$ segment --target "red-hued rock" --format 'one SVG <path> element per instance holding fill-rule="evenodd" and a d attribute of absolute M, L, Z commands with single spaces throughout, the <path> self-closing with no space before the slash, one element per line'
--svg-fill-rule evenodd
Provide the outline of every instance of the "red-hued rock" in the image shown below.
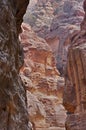
<path fill-rule="evenodd" d="M 72 34 L 69 39 L 70 39 L 69 42 L 70 48 L 69 46 L 68 53 L 67 70 L 65 77 L 66 79 L 66 84 L 64 90 L 64 92 L 63 103 L 66 109 L 68 114 L 66 122 L 66 130 L 85 130 L 86 128 L 86 32 L 85 28 L 86 20 L 85 17 L 81 25 L 81 31 L 77 31 Z M 86 0 L 85 0 L 84 5 L 85 14 L 86 12 Z"/>
<path fill-rule="evenodd" d="M 26 14 L 24 18 L 26 23 L 28 23 L 32 26 L 33 30 L 37 33 L 37 35 L 45 39 L 50 46 L 51 44 L 51 49 L 52 49 L 54 54 L 56 58 L 56 61 L 57 67 L 62 75 L 64 74 L 65 66 L 66 68 L 67 58 L 67 48 L 64 43 L 67 38 L 73 31 L 81 29 L 80 28 L 80 24 L 82 20 L 84 13 L 82 6 L 84 0 L 71 0 L 73 1 L 67 0 L 53 0 L 55 1 L 49 0 L 38 0 L 37 2 L 32 9 L 28 9 Z"/>
<path fill-rule="evenodd" d="M 24 51 L 25 62 L 24 66 L 21 71 L 21 77 L 26 88 L 27 92 L 28 108 L 30 120 L 37 130 L 43 130 L 41 129 L 48 130 L 54 130 L 54 128 L 58 130 L 62 129 L 64 130 L 65 129 L 64 126 L 66 116 L 64 107 L 62 105 L 62 99 L 64 83 L 64 80 L 61 76 L 60 78 L 60 74 L 56 68 L 55 60 L 53 55 L 52 52 L 52 51 L 46 41 L 39 37 L 32 31 L 31 27 L 26 24 L 22 24 L 23 33 L 20 35 L 20 39 L 22 43 Z"/>

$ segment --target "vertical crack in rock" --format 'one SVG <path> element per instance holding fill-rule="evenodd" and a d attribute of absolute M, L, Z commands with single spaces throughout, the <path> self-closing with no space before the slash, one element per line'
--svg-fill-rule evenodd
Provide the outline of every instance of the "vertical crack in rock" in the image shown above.
<path fill-rule="evenodd" d="M 64 99 L 63 103 L 66 109 L 68 114 L 66 122 L 66 130 L 86 130 L 86 0 L 84 2 L 84 6 L 85 16 L 83 22 L 81 24 L 81 31 L 76 31 L 71 35 L 69 44 L 70 46 L 68 51 L 68 55 L 67 68 L 66 74 L 65 79 L 66 77 L 66 83 L 64 91 Z"/>
<path fill-rule="evenodd" d="M 21 80 L 19 76 L 19 71 L 23 63 L 23 60 L 21 47 L 18 39 L 18 35 L 20 31 L 20 26 L 22 22 L 23 16 L 25 12 L 27 6 L 29 2 L 29 0 L 21 0 L 23 1 L 15 0 L 16 1 L 10 0 L 0 0 L 0 130 L 29 130 L 28 123 L 28 117 L 26 105 L 26 98 L 25 91 L 22 84 Z"/>

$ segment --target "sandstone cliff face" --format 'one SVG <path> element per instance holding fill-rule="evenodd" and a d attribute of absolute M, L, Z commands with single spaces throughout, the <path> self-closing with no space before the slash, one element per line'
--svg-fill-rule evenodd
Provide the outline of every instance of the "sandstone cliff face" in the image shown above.
<path fill-rule="evenodd" d="M 28 120 L 26 106 L 26 99 L 25 90 L 23 87 L 21 80 L 19 76 L 19 71 L 23 63 L 22 51 L 21 48 L 18 38 L 18 34 L 20 30 L 20 25 L 22 21 L 23 14 L 25 13 L 26 7 L 29 1 L 27 0 L 26 1 L 22 0 L 21 2 L 18 0 L 0 0 L 0 130 L 30 130 L 28 124 Z M 16 24 L 18 25 L 16 28 Z M 14 6 L 15 4 L 15 8 Z M 23 5 L 23 9 L 22 7 Z"/>
<path fill-rule="evenodd" d="M 22 26 L 23 32 L 20 36 L 20 39 L 22 43 L 24 51 L 25 62 L 24 66 L 21 70 L 21 77 L 26 88 L 27 92 L 27 99 L 28 109 L 30 121 L 31 121 L 34 128 L 34 130 L 64 130 L 64 124 L 66 116 L 64 107 L 62 105 L 62 96 L 64 83 L 64 79 L 60 77 L 60 75 L 56 68 L 55 59 L 53 56 L 52 51 L 46 41 L 36 35 L 32 30 L 27 24 L 23 24 Z"/>
<path fill-rule="evenodd" d="M 66 71 L 66 83 L 64 91 L 64 101 L 63 103 L 68 112 L 67 112 L 68 114 L 66 122 L 66 129 L 69 130 L 85 130 L 86 128 L 86 32 L 85 27 L 86 23 L 86 19 L 85 17 L 81 25 L 81 31 L 77 31 L 72 34 L 69 41 L 70 46 L 68 52 L 67 73 Z M 84 8 L 85 14 L 86 12 L 86 0 L 85 0 L 84 4 Z M 86 14 L 85 15 L 86 18 Z"/>
<path fill-rule="evenodd" d="M 33 0 L 32 1 L 28 7 L 27 11 L 24 17 L 24 22 L 29 23 L 33 28 L 35 30 L 41 33 L 42 29 L 42 27 L 46 29 L 48 29 L 50 27 L 52 20 L 54 16 L 53 13 L 55 9 L 57 6 L 57 2 L 55 1 L 52 2 L 52 0 L 35 0 L 37 1 Z"/>
<path fill-rule="evenodd" d="M 58 46 L 58 50 L 57 51 L 54 47 L 54 51 L 53 49 L 56 59 L 57 63 L 57 67 L 61 73 L 62 75 L 64 72 L 67 60 L 67 47 L 65 45 L 65 40 L 67 40 L 65 39 L 70 40 L 66 38 L 71 34 L 74 30 L 79 30 L 79 24 L 81 23 L 84 13 L 82 7 L 82 3 L 83 1 L 78 2 L 77 0 L 74 1 L 66 0 L 62 3 L 61 1 L 59 7 L 58 6 L 55 12 L 56 15 L 55 15 L 51 25 L 50 30 L 47 32 L 45 40 L 50 44 L 51 40 L 53 45 L 55 39 L 57 39 L 56 44 L 54 44 Z"/>
<path fill-rule="evenodd" d="M 33 29 L 38 35 L 39 36 L 43 38 L 45 38 L 47 33 L 50 29 L 51 23 L 52 25 L 52 20 L 54 19 L 55 15 L 54 13 L 55 11 L 63 0 L 61 2 L 57 0 L 54 1 L 50 0 L 36 0 L 36 2 L 33 0 L 32 1 L 30 5 L 29 7 L 28 5 L 27 11 L 24 17 L 24 21 L 25 23 L 29 23 L 30 25 Z"/>
<path fill-rule="evenodd" d="M 26 14 L 24 18 L 25 18 L 25 22 L 29 23 L 33 28 L 33 29 L 40 37 L 44 38 L 51 47 L 53 51 L 55 58 L 56 56 L 56 61 L 57 67 L 62 75 L 64 72 L 67 60 L 67 47 L 65 47 L 65 41 L 74 30 L 79 30 L 79 25 L 81 22 L 84 14 L 82 6 L 82 4 L 84 0 L 71 0 L 73 1 L 67 0 L 54 0 L 52 3 L 52 0 L 37 0 L 36 4 L 35 4 L 33 9 L 28 9 Z M 34 24 L 33 22 L 34 20 Z M 29 12 L 31 13 L 28 13 Z"/>

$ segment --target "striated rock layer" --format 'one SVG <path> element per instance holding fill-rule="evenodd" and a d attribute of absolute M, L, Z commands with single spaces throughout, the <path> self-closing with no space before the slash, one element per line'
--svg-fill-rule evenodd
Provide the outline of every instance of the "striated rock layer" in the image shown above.
<path fill-rule="evenodd" d="M 20 31 L 20 26 L 29 0 L 21 0 L 23 1 L 15 0 L 0 0 L 0 130 L 30 130 L 28 125 L 28 121 L 26 105 L 26 99 L 25 90 L 22 84 L 21 80 L 19 76 L 19 71 L 23 63 L 22 51 L 18 38 L 18 34 Z"/>
<path fill-rule="evenodd" d="M 64 79 L 60 77 L 60 75 L 56 68 L 55 59 L 53 56 L 52 51 L 49 46 L 44 39 L 41 38 L 37 36 L 27 24 L 23 24 L 22 26 L 23 32 L 20 36 L 20 39 L 22 43 L 24 51 L 25 62 L 24 66 L 21 70 L 21 77 L 25 85 L 27 92 L 27 100 L 29 116 L 31 122 L 34 128 L 34 130 L 63 130 L 66 128 L 64 127 L 66 115 L 65 110 L 62 104 L 62 96 L 64 83 Z"/>
<path fill-rule="evenodd" d="M 70 48 L 69 46 L 68 55 L 67 67 L 66 78 L 66 83 L 64 91 L 64 101 L 63 103 L 66 109 L 68 114 L 66 122 L 66 130 L 86 130 L 86 26 L 85 28 L 86 22 L 86 0 L 85 0 L 84 5 L 85 17 L 81 25 L 81 31 L 75 31 L 71 36 L 69 40 Z"/>

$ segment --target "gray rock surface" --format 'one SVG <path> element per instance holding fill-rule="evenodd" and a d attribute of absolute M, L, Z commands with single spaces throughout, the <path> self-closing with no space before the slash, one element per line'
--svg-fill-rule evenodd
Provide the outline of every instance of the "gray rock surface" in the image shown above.
<path fill-rule="evenodd" d="M 26 96 L 25 91 L 20 78 L 19 75 L 19 71 L 23 63 L 23 57 L 22 51 L 18 38 L 18 34 L 20 31 L 20 26 L 29 0 L 21 0 L 23 1 L 17 0 L 0 0 L 0 130 L 30 130 L 28 126 L 28 121 L 26 103 Z"/>

